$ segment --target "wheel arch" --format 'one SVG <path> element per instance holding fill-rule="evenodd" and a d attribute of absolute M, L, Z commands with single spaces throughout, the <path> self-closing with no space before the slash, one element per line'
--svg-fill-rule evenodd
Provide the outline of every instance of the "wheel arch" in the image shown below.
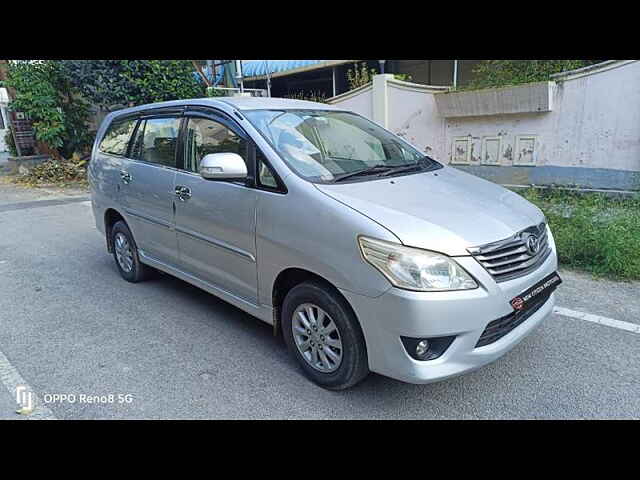
<path fill-rule="evenodd" d="M 104 216 L 104 220 L 105 234 L 107 245 L 107 249 L 109 253 L 113 253 L 113 243 L 111 234 L 113 226 L 117 221 L 123 221 L 126 225 L 127 223 L 123 215 L 114 208 L 108 208 L 105 212 Z"/>
<path fill-rule="evenodd" d="M 282 305 L 288 292 L 296 286 L 307 281 L 314 281 L 326 286 L 339 296 L 353 314 L 362 330 L 362 325 L 356 313 L 350 303 L 333 283 L 325 278 L 309 270 L 298 267 L 290 267 L 279 272 L 273 284 L 272 293 L 273 319 L 274 335 L 279 335 L 281 328 L 281 319 Z"/>

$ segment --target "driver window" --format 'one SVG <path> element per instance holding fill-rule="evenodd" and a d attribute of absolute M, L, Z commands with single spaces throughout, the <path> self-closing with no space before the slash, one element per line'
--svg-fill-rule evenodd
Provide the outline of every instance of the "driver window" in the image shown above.
<path fill-rule="evenodd" d="M 222 124 L 213 120 L 201 118 L 189 118 L 185 134 L 184 153 L 184 169 L 198 174 L 200 162 L 205 155 L 213 153 L 222 153 L 229 152 L 236 153 L 242 157 L 247 163 L 247 141 L 237 135 L 231 130 Z"/>

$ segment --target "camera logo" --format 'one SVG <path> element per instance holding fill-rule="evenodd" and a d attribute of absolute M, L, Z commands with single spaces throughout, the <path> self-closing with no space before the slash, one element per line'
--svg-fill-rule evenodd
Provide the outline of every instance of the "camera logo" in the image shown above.
<path fill-rule="evenodd" d="M 27 387 L 23 385 L 18 385 L 16 388 L 16 402 L 21 408 L 16 412 L 22 414 L 30 414 L 34 409 L 33 393 L 27 389 Z"/>

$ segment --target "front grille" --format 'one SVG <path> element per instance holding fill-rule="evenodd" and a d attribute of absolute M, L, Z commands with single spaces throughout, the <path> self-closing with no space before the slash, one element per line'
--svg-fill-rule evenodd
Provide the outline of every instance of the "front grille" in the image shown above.
<path fill-rule="evenodd" d="M 490 344 L 498 340 L 520 325 L 529 318 L 543 306 L 549 299 L 552 292 L 550 291 L 539 298 L 525 310 L 521 311 L 515 311 L 505 316 L 491 322 L 487 326 L 480 337 L 476 345 L 476 348 Z"/>
<path fill-rule="evenodd" d="M 540 225 L 530 227 L 506 239 L 481 246 L 467 249 L 471 254 L 492 276 L 498 283 L 525 275 L 536 269 L 544 262 L 551 252 L 548 242 L 546 225 L 543 221 Z M 538 248 L 534 253 L 527 245 L 531 236 L 537 238 Z"/>

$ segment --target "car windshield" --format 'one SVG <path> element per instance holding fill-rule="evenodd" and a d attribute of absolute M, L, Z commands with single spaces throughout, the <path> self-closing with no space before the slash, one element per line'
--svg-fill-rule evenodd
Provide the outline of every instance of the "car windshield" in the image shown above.
<path fill-rule="evenodd" d="M 323 183 L 332 183 L 345 180 L 353 181 L 376 178 L 382 175 L 408 174 L 442 167 L 437 163 L 394 135 L 386 131 L 372 122 L 354 113 L 335 111 L 307 110 L 255 110 L 243 112 L 246 116 L 270 143 L 287 163 L 292 168 L 301 176 L 311 181 Z"/>

